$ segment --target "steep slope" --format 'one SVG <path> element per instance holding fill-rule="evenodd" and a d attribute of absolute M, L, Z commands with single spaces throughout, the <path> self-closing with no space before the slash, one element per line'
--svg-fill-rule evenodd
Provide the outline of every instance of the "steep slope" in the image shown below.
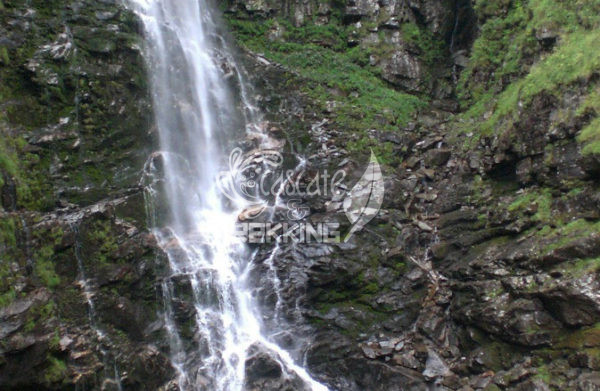
<path fill-rule="evenodd" d="M 139 184 L 144 163 L 152 148 L 151 108 L 148 96 L 136 20 L 127 10 L 111 1 L 35 1 L 3 0 L 0 4 L 0 190 L 1 198 L 0 223 L 0 389 L 8 390 L 76 389 L 116 389 L 118 377 L 127 388 L 156 388 L 171 378 L 169 363 L 153 343 L 158 304 L 155 287 L 156 271 L 160 268 L 153 239 L 147 234 L 143 194 Z"/>
<path fill-rule="evenodd" d="M 386 166 L 386 199 L 380 216 L 349 246 L 290 253 L 279 261 L 280 277 L 305 275 L 288 282 L 296 287 L 288 305 L 296 305 L 295 295 L 304 295 L 304 316 L 312 320 L 316 336 L 307 358 L 312 369 L 341 389 L 421 389 L 431 382 L 452 389 L 594 389 L 599 386 L 597 329 L 600 313 L 598 286 L 598 159 L 596 150 L 598 61 L 596 49 L 599 5 L 596 1 L 558 2 L 551 1 L 475 2 L 472 7 L 463 2 L 290 2 L 280 3 L 233 1 L 223 5 L 237 39 L 262 63 L 269 62 L 286 75 L 266 84 L 277 91 L 278 79 L 286 79 L 285 90 L 279 89 L 272 120 L 277 121 L 282 107 L 293 108 L 284 118 L 304 119 L 304 129 L 321 129 L 315 138 L 291 137 L 297 149 L 315 152 L 323 147 L 322 164 L 334 167 L 341 162 L 352 172 L 373 148 Z M 320 201 L 306 200 L 317 214 L 326 214 Z M 454 22 L 458 26 L 450 36 L 446 27 Z M 354 80 L 368 81 L 368 89 Z"/>

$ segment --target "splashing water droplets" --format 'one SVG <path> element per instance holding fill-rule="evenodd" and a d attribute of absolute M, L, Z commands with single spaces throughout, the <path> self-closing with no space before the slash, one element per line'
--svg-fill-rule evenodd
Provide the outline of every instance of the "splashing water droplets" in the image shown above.
<path fill-rule="evenodd" d="M 205 0 L 129 0 L 129 4 L 143 22 L 147 42 L 145 54 L 152 86 L 155 117 L 161 151 L 152 155 L 145 169 L 146 195 L 150 220 L 159 244 L 168 256 L 171 272 L 162 283 L 164 323 L 180 390 L 199 390 L 234 391 L 244 389 L 246 360 L 252 347 L 259 346 L 279 362 L 285 375 L 293 375 L 304 383 L 302 389 L 327 390 L 324 386 L 314 381 L 304 369 L 295 364 L 292 356 L 263 335 L 260 313 L 252 292 L 252 254 L 236 235 L 235 223 L 239 214 L 247 205 L 238 201 L 225 199 L 219 190 L 216 179 L 222 164 L 226 161 L 228 144 L 260 129 L 258 111 L 249 98 L 251 94 L 243 80 L 243 71 L 235 62 L 219 30 L 218 17 Z M 193 336 L 182 333 L 182 319 L 190 319 Z M 232 76 L 237 79 L 236 92 L 227 79 Z M 264 134 L 259 137 L 265 145 L 269 140 Z"/>

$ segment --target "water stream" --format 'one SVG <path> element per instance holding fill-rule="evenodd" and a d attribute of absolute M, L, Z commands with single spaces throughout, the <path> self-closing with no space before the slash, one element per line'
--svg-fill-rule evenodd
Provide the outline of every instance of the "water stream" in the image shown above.
<path fill-rule="evenodd" d="M 115 386 L 118 391 L 122 391 L 122 387 L 115 357 L 111 357 L 107 350 L 102 345 L 107 342 L 107 338 L 105 332 L 98 326 L 96 308 L 93 298 L 96 291 L 89 280 L 86 276 L 82 251 L 82 245 L 78 225 L 74 224 L 72 228 L 75 235 L 75 243 L 74 250 L 78 268 L 78 284 L 81 289 L 86 301 L 88 312 L 89 323 L 95 335 L 103 361 L 103 365 L 105 376 L 101 376 L 106 380 L 113 381 Z M 109 368 L 111 368 L 110 362 L 112 359 L 112 365 L 113 373 L 110 373 Z"/>
<path fill-rule="evenodd" d="M 245 382 L 245 363 L 251 348 L 259 346 L 280 363 L 285 376 L 301 379 L 306 389 L 323 390 L 328 389 L 311 378 L 304 368 L 296 364 L 293 357 L 268 338 L 250 279 L 253 254 L 235 234 L 235 224 L 240 213 L 247 206 L 242 202 L 225 201 L 216 182 L 217 176 L 228 156 L 230 141 L 245 138 L 259 139 L 263 147 L 268 147 L 269 139 L 259 129 L 260 114 L 251 101 L 251 91 L 243 80 L 243 71 L 235 62 L 220 31 L 218 15 L 206 0 L 129 0 L 129 4 L 143 22 L 146 39 L 146 55 L 152 87 L 155 116 L 161 150 L 153 155 L 146 166 L 146 175 L 152 178 L 146 192 L 155 233 L 169 260 L 171 274 L 162 283 L 165 328 L 168 333 L 172 363 L 177 372 L 179 389 L 184 390 L 234 391 L 243 389 Z M 183 335 L 177 316 L 177 305 L 185 301 L 193 303 L 193 339 Z"/>

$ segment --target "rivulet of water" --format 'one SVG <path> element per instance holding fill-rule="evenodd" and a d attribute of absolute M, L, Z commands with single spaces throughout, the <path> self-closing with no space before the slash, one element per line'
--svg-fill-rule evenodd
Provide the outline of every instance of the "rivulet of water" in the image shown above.
<path fill-rule="evenodd" d="M 161 209 L 161 217 L 153 221 L 155 234 L 169 259 L 171 274 L 162 283 L 165 325 L 169 337 L 172 363 L 178 374 L 178 383 L 181 390 L 235 391 L 244 388 L 245 364 L 250 346 L 259 345 L 281 364 L 284 373 L 301 379 L 309 390 L 328 390 L 324 386 L 313 380 L 303 368 L 295 364 L 290 354 L 263 335 L 260 312 L 253 296 L 250 276 L 252 254 L 234 232 L 238 214 L 246 207 L 243 202 L 224 201 L 216 181 L 217 175 L 229 153 L 226 146 L 229 140 L 246 137 L 250 133 L 259 133 L 257 110 L 249 102 L 249 92 L 221 34 L 217 14 L 206 0 L 128 0 L 128 4 L 142 20 L 146 39 L 146 58 L 152 87 L 156 125 L 160 141 L 160 151 L 155 153 L 146 166 L 146 174 L 154 178 L 147 192 L 148 202 L 156 216 Z M 184 300 L 193 303 L 194 343 L 186 343 L 177 322 L 175 304 Z M 189 287 L 186 299 L 178 297 L 181 284 Z"/>

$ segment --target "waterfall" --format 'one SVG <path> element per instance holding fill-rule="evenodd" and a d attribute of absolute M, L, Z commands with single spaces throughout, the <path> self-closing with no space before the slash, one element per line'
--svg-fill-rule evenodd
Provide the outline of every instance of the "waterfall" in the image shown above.
<path fill-rule="evenodd" d="M 153 214 L 152 223 L 160 245 L 168 256 L 171 274 L 161 284 L 163 292 L 165 327 L 170 345 L 172 363 L 178 374 L 179 390 L 243 390 L 245 378 L 245 363 L 251 348 L 258 346 L 279 363 L 285 376 L 300 379 L 303 385 L 300 389 L 328 390 L 313 380 L 304 369 L 296 364 L 290 354 L 280 348 L 263 333 L 260 314 L 249 278 L 252 267 L 252 254 L 235 233 L 236 218 L 245 207 L 244 203 L 225 202 L 216 183 L 217 175 L 227 157 L 230 140 L 242 139 L 252 133 L 255 139 L 259 128 L 257 110 L 249 102 L 249 92 L 242 80 L 240 67 L 236 65 L 219 30 L 218 16 L 206 0 L 129 0 L 129 4 L 143 22 L 146 39 L 146 56 L 152 87 L 156 127 L 159 135 L 160 151 L 153 154 L 146 167 L 146 175 L 152 177 L 147 193 Z M 179 324 L 178 308 L 182 302 L 193 302 L 191 319 L 194 336 L 185 338 Z"/>

